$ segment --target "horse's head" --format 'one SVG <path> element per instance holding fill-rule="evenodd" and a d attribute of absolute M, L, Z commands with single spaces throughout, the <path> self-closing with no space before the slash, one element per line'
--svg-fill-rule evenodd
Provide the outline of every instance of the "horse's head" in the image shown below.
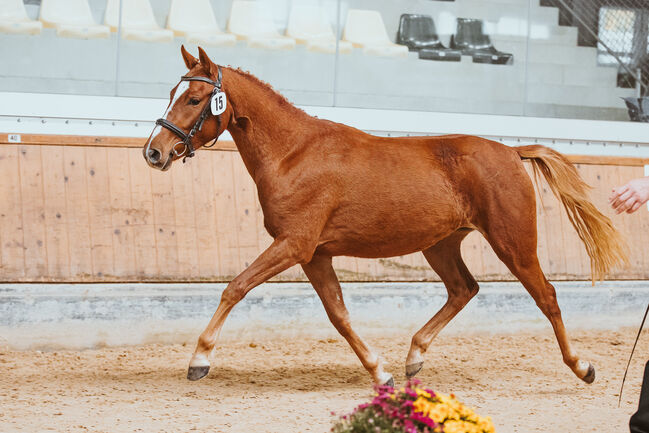
<path fill-rule="evenodd" d="M 222 69 L 213 63 L 203 49 L 199 47 L 199 60 L 187 52 L 183 46 L 181 50 L 183 59 L 189 71 L 170 92 L 170 102 L 162 118 L 158 119 L 154 128 L 143 150 L 144 158 L 150 166 L 164 171 L 169 169 L 174 160 L 193 156 L 194 150 L 217 138 L 227 127 L 233 111 L 227 102 L 222 85 Z"/>

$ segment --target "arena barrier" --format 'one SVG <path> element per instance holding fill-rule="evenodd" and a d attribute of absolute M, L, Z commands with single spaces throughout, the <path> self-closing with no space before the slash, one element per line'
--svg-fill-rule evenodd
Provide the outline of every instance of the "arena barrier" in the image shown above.
<path fill-rule="evenodd" d="M 263 228 L 263 216 L 256 195 L 255 187 L 231 141 L 220 142 L 214 149 L 199 152 L 197 157 L 164 173 L 148 168 L 142 157 L 143 138 L 131 138 L 22 134 L 18 145 L 10 135 L 2 134 L 0 138 L 0 173 L 4 174 L 0 187 L 0 280 L 6 282 L 123 282 L 228 281 L 248 265 L 272 240 Z M 571 159 L 586 182 L 593 187 L 592 198 L 598 208 L 610 216 L 629 243 L 631 264 L 626 268 L 616 269 L 610 279 L 649 279 L 649 253 L 644 246 L 649 242 L 649 212 L 642 210 L 632 218 L 617 217 L 609 208 L 607 199 L 612 187 L 644 174 L 645 158 L 571 155 Z M 543 180 L 538 195 L 539 258 L 548 278 L 559 280 L 590 280 L 590 263 L 583 246 L 562 208 Z M 420 253 L 396 258 L 382 259 L 335 258 L 334 264 L 342 281 L 398 281 L 439 280 Z M 473 232 L 463 244 L 463 255 L 469 268 L 479 281 L 514 280 L 479 233 Z M 293 267 L 274 279 L 285 281 L 306 281 L 300 267 Z"/>

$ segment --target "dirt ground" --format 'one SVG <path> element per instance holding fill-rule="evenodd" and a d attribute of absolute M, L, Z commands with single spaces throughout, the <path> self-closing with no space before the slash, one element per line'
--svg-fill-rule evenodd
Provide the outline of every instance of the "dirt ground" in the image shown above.
<path fill-rule="evenodd" d="M 332 421 L 331 410 L 342 414 L 367 399 L 371 393 L 369 378 L 344 340 L 339 339 L 291 341 L 245 341 L 220 345 L 214 353 L 213 367 L 208 377 L 198 382 L 189 382 L 184 378 L 193 347 L 156 345 L 81 351 L 21 352 L 0 349 L 0 432 L 186 432 L 328 432 Z M 628 432 L 628 420 L 637 405 L 643 368 L 649 352 L 649 332 L 642 336 L 629 372 L 621 407 L 617 407 L 618 394 L 624 369 L 636 330 L 624 329 L 617 331 L 579 331 L 571 333 L 575 349 L 597 367 L 597 379 L 593 385 L 582 384 L 562 363 L 557 345 L 551 332 L 486 335 L 441 335 L 426 355 L 426 364 L 418 377 L 427 385 L 442 392 L 452 392 L 481 414 L 492 416 L 498 433 L 521 432 Z M 404 383 L 403 362 L 408 349 L 409 336 L 371 339 L 370 343 L 382 352 L 398 384 Z"/>

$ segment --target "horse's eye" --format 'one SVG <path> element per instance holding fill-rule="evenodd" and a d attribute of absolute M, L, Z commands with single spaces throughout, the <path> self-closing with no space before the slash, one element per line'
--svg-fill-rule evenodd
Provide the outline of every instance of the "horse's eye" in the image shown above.
<path fill-rule="evenodd" d="M 199 104 L 200 102 L 200 100 L 195 98 L 191 98 L 189 101 L 189 104 L 194 105 L 194 106 Z"/>

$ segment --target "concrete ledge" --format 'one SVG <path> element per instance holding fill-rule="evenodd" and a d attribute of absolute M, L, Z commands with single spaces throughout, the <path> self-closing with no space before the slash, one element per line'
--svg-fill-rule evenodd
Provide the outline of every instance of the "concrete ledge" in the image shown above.
<path fill-rule="evenodd" d="M 78 349 L 150 343 L 184 343 L 193 344 L 217 307 L 224 284 L 133 284 L 59 285 L 22 284 L 0 286 L 0 346 L 16 349 Z M 306 335 L 324 338 L 337 335 L 310 285 L 301 283 L 269 283 L 256 289 L 236 307 L 224 326 L 220 341 L 296 337 Z M 354 328 L 362 335 L 414 334 L 446 301 L 446 291 L 441 283 L 366 283 L 342 285 Z M 649 282 L 608 282 L 592 287 L 589 282 L 563 282 L 555 284 L 567 329 L 614 329 L 624 326 L 639 326 L 646 304 Z M 479 294 L 443 332 L 454 333 L 497 332 L 513 332 L 549 328 L 550 324 L 521 285 L 517 283 L 483 283 Z"/>

